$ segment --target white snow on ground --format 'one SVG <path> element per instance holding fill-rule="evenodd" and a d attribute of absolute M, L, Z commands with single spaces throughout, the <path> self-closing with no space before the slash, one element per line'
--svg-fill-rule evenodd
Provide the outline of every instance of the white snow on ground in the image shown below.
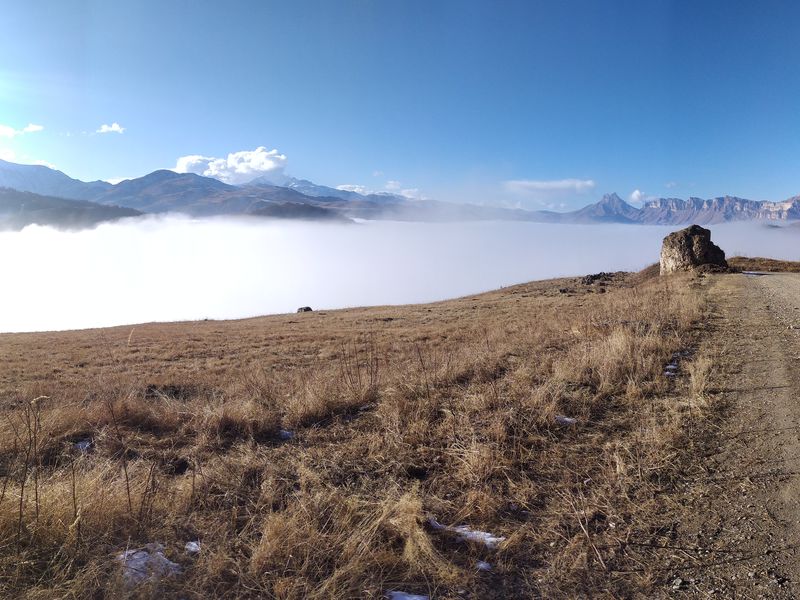
<path fill-rule="evenodd" d="M 122 563 L 123 577 L 129 587 L 135 586 L 147 580 L 156 580 L 161 578 L 179 575 L 183 570 L 180 565 L 169 560 L 163 555 L 163 546 L 159 544 L 149 544 L 144 548 L 127 550 L 118 555 L 115 559 Z"/>
<path fill-rule="evenodd" d="M 443 525 L 431 516 L 428 520 L 429 525 L 437 530 L 443 530 L 452 532 L 462 539 L 468 541 L 476 542 L 484 544 L 487 548 L 494 549 L 507 538 L 500 536 L 495 536 L 490 533 L 471 529 L 464 525 L 448 527 Z"/>
<path fill-rule="evenodd" d="M 201 547 L 199 541 L 188 541 L 185 545 L 185 551 L 190 554 L 198 554 Z"/>
<path fill-rule="evenodd" d="M 429 596 L 425 595 L 410 594 L 405 592 L 399 591 L 388 591 L 385 596 L 387 600 L 429 600 Z"/>

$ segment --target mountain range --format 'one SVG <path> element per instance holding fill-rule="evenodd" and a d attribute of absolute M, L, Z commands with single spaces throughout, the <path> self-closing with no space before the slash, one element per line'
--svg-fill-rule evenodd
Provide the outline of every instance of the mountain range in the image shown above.
<path fill-rule="evenodd" d="M 103 181 L 84 182 L 45 166 L 16 164 L 0 160 L 0 201 L 0 228 L 18 229 L 32 223 L 69 227 L 90 226 L 104 221 L 150 213 L 183 213 L 195 216 L 229 215 L 347 222 L 357 218 L 411 221 L 452 221 L 505 220 L 573 224 L 613 223 L 658 225 L 707 224 L 752 220 L 775 223 L 800 220 L 800 195 L 781 202 L 756 201 L 730 196 L 707 199 L 658 198 L 647 201 L 639 208 L 624 201 L 616 194 L 607 194 L 597 202 L 572 212 L 537 211 L 414 199 L 387 193 L 363 194 L 316 184 L 308 180 L 285 177 L 274 179 L 258 177 L 243 185 L 229 185 L 216 179 L 193 174 L 161 170 L 113 185 Z"/>

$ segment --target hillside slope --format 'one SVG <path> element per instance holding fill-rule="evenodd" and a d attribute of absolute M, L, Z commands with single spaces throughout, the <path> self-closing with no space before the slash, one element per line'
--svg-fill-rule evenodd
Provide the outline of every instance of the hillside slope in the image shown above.
<path fill-rule="evenodd" d="M 0 160 L 0 188 L 9 188 L 21 191 L 26 191 L 46 196 L 82 200 L 92 200 L 112 186 L 108 183 L 103 181 L 85 182 L 72 178 L 60 171 L 41 165 L 26 165 Z"/>
<path fill-rule="evenodd" d="M 143 213 L 133 209 L 116 206 L 108 206 L 86 201 L 71 200 L 46 196 L 3 188 L 0 188 L 0 230 L 19 230 L 30 224 L 47 225 L 64 229 L 80 229 L 126 217 L 139 216 Z"/>
<path fill-rule="evenodd" d="M 381 598 L 391 590 L 442 598 L 592 597 L 601 591 L 619 597 L 652 596 L 664 580 L 659 564 L 641 564 L 639 550 L 623 543 L 662 527 L 681 472 L 690 424 L 704 415 L 688 403 L 686 377 L 665 377 L 664 365 L 673 361 L 681 373 L 691 372 L 690 350 L 704 309 L 695 282 L 679 278 L 668 282 L 622 274 L 591 277 L 539 282 L 435 304 L 312 312 L 227 322 L 205 321 L 53 333 L 0 335 L 0 457 L 5 491 L 0 503 L 0 572 L 0 594 L 5 596 L 69 594 L 75 597 L 123 595 L 126 585 L 116 556 L 125 549 L 159 543 L 184 572 L 154 585 L 161 597 Z M 37 423 L 35 451 L 18 452 L 28 438 L 26 423 Z M 200 555 L 185 552 L 186 541 L 200 540 Z"/>

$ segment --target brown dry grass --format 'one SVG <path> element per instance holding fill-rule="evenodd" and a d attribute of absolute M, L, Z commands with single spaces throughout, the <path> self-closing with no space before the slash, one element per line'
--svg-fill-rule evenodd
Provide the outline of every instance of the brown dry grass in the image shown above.
<path fill-rule="evenodd" d="M 747 257 L 737 256 L 731 258 L 727 261 L 730 267 L 745 271 L 776 272 L 800 272 L 800 262 L 794 261 L 787 261 L 761 257 Z"/>
<path fill-rule="evenodd" d="M 663 368 L 674 352 L 690 347 L 703 311 L 701 293 L 690 279 L 617 276 L 613 282 L 584 285 L 575 279 L 533 283 L 437 304 L 321 312 L 237 321 L 139 325 L 98 331 L 0 335 L 0 594 L 19 598 L 159 596 L 189 598 L 379 598 L 392 589 L 448 598 L 623 596 L 646 592 L 660 576 L 657 565 L 641 564 L 625 540 L 650 530 L 680 472 L 688 422 L 697 417 L 707 364 L 691 368 L 691 385 L 663 377 Z M 115 554 L 151 542 L 165 544 L 167 556 L 185 567 L 183 576 L 125 592 Z M 431 516 L 446 526 L 462 524 L 508 538 L 494 550 L 429 526 Z M 197 558 L 183 552 L 185 541 L 200 539 L 203 549 Z M 94 440 L 94 451 L 82 455 L 72 445 L 85 437 Z M 578 419 L 574 427 L 556 424 L 556 414 Z M 491 573 L 476 570 L 478 559 L 492 563 Z M 293 431 L 293 439 L 281 440 L 280 429 Z"/>

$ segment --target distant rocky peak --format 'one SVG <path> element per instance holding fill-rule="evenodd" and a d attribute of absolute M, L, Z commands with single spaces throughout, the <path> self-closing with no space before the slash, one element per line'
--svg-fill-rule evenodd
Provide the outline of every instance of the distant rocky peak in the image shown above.
<path fill-rule="evenodd" d="M 602 203 L 615 203 L 613 204 L 621 203 L 625 202 L 620 198 L 618 194 L 614 192 L 615 193 L 604 194 L 600 201 Z"/>
<path fill-rule="evenodd" d="M 614 209 L 618 209 L 623 208 L 629 206 L 617 193 L 613 193 L 603 195 L 601 199 L 597 203 L 598 206 Z"/>

